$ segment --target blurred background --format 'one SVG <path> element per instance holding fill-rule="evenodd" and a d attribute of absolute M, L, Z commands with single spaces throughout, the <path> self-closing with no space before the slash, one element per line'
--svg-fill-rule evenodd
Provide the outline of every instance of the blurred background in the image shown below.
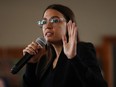
<path fill-rule="evenodd" d="M 11 67 L 22 57 L 22 49 L 37 38 L 38 37 L 42 36 L 42 31 L 37 24 L 37 22 L 42 16 L 44 9 L 49 5 L 55 3 L 57 3 L 65 5 L 69 7 L 74 11 L 76 18 L 77 23 L 79 28 L 79 32 L 80 40 L 84 41 L 91 42 L 95 45 L 97 56 L 99 62 L 102 70 L 103 75 L 109 86 L 110 87 L 116 87 L 116 82 L 115 84 L 116 78 L 116 74 L 115 76 L 116 71 L 114 67 L 116 66 L 116 0 L 0 0 L 0 77 L 3 77 L 7 79 L 9 84 L 10 84 L 10 87 L 21 87 L 22 82 L 22 78 L 24 71 L 25 67 L 20 70 L 17 74 L 13 75 L 10 71 Z"/>

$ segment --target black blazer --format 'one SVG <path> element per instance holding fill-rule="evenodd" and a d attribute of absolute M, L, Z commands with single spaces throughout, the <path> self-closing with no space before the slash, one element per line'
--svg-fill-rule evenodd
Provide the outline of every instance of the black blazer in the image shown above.
<path fill-rule="evenodd" d="M 64 53 L 62 49 L 62 51 L 58 60 L 62 62 L 57 62 L 61 64 L 61 68 L 56 73 L 57 75 L 55 79 L 54 80 L 54 86 L 52 87 L 107 87 L 107 84 L 102 75 L 101 70 L 96 57 L 96 52 L 94 47 L 92 43 L 79 42 L 77 45 L 77 54 L 73 59 L 69 60 Z M 23 87 L 41 87 L 40 84 L 42 84 L 43 80 L 46 78 L 46 74 L 50 72 L 49 71 L 50 66 L 53 62 L 53 58 L 51 59 L 49 63 L 47 63 L 45 62 L 49 60 L 47 60 L 47 56 L 45 56 L 38 62 L 40 63 L 34 64 L 27 64 L 25 74 L 24 72 L 23 79 Z M 54 50 L 52 50 L 53 57 L 55 56 Z M 49 87 L 49 85 L 47 86 Z M 60 77 L 62 78 L 59 78 Z"/>

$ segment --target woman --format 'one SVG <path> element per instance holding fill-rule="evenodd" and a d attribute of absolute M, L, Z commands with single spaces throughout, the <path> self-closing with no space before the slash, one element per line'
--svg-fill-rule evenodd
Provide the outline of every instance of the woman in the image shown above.
<path fill-rule="evenodd" d="M 95 50 L 92 44 L 90 43 L 80 42 L 78 38 L 77 27 L 74 15 L 72 11 L 68 7 L 58 4 L 54 4 L 47 7 L 44 12 L 42 20 L 41 20 L 38 22 L 41 27 L 43 31 L 43 35 L 45 39 L 47 42 L 47 44 L 45 48 L 35 42 L 33 42 L 26 47 L 23 51 L 23 55 L 24 54 L 27 52 L 31 54 L 36 55 L 32 58 L 31 58 L 26 66 L 26 70 L 23 77 L 23 86 L 26 87 L 107 87 L 107 85 L 103 77 L 102 76 L 100 68 L 97 61 L 96 56 Z"/>

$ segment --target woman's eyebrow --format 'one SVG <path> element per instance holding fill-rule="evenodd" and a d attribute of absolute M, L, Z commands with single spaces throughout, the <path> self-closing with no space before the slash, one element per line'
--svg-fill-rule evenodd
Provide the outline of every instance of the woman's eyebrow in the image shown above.
<path fill-rule="evenodd" d="M 55 18 L 59 18 L 61 17 L 55 16 L 53 16 L 49 19 Z M 42 19 L 48 19 L 44 17 L 43 17 Z"/>
<path fill-rule="evenodd" d="M 57 16 L 53 16 L 49 19 L 56 18 L 60 18 Z"/>

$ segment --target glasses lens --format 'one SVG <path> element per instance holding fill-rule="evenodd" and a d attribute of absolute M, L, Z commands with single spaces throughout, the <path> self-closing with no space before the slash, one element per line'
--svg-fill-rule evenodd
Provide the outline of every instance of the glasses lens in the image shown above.
<path fill-rule="evenodd" d="M 44 19 L 43 19 L 39 21 L 38 20 L 38 24 L 41 26 L 47 23 L 48 22 Z"/>
<path fill-rule="evenodd" d="M 56 17 L 52 18 L 48 21 L 53 24 L 57 23 L 61 23 L 59 22 L 63 21 L 63 19 Z M 43 27 L 43 25 L 47 24 L 48 20 L 47 22 L 47 19 L 43 19 L 39 21 L 38 20 L 38 25 L 41 27 Z"/>
<path fill-rule="evenodd" d="M 60 22 L 59 18 L 53 18 L 49 21 L 52 23 L 59 23 Z"/>
<path fill-rule="evenodd" d="M 41 25 L 43 25 L 47 23 L 47 20 L 43 19 L 42 21 L 41 19 Z"/>

